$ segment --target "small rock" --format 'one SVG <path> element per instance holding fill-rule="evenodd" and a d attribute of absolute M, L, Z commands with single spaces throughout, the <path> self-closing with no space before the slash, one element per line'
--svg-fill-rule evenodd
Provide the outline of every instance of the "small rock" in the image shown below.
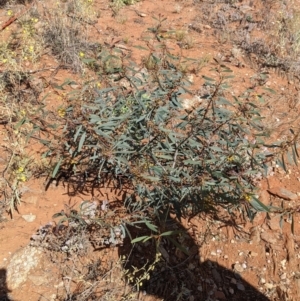
<path fill-rule="evenodd" d="M 138 16 L 139 15 L 141 17 L 146 17 L 147 15 L 147 14 L 139 12 Z"/>
<path fill-rule="evenodd" d="M 190 99 L 187 98 L 182 100 L 181 103 L 184 109 L 189 109 L 195 106 L 196 106 L 202 102 L 202 99 L 198 97 L 194 97 Z M 211 239 L 214 240 L 214 237 Z"/>
<path fill-rule="evenodd" d="M 280 230 L 281 230 L 280 223 L 280 216 L 278 215 L 275 216 L 270 218 L 272 219 L 268 220 L 268 225 L 270 229 L 275 231 Z"/>
<path fill-rule="evenodd" d="M 285 280 L 287 278 L 287 274 L 285 273 L 283 273 L 280 277 L 281 280 Z"/>
<path fill-rule="evenodd" d="M 217 254 L 217 253 L 213 251 L 210 253 L 212 256 L 216 256 Z"/>
<path fill-rule="evenodd" d="M 197 290 L 201 292 L 203 291 L 203 289 L 201 285 L 198 285 Z"/>
<path fill-rule="evenodd" d="M 211 29 L 211 26 L 207 25 L 202 26 L 206 29 Z"/>
<path fill-rule="evenodd" d="M 250 236 L 251 240 L 255 243 L 259 243 L 260 241 L 260 234 L 259 229 L 256 225 L 254 228 L 253 226 L 250 230 Z"/>
<path fill-rule="evenodd" d="M 214 296 L 216 299 L 221 300 L 226 300 L 226 296 L 225 296 L 224 292 L 220 291 L 215 291 Z"/>
<path fill-rule="evenodd" d="M 56 294 L 52 294 L 50 297 L 50 301 L 55 301 L 57 299 L 57 295 Z"/>
<path fill-rule="evenodd" d="M 274 195 L 286 200 L 297 200 L 298 198 L 297 194 L 293 193 L 290 191 L 284 188 L 280 187 L 275 187 L 270 189 L 269 188 L 268 192 L 273 195 Z"/>
<path fill-rule="evenodd" d="M 241 264 L 237 263 L 234 265 L 234 270 L 238 272 L 238 273 L 242 273 L 244 270 L 244 269 Z"/>
<path fill-rule="evenodd" d="M 285 259 L 283 259 L 280 263 L 282 267 L 285 267 L 287 260 Z"/>
<path fill-rule="evenodd" d="M 33 222 L 36 218 L 36 215 L 28 214 L 30 215 L 22 215 L 22 217 L 25 221 L 29 222 Z"/>
<path fill-rule="evenodd" d="M 131 85 L 129 81 L 126 79 L 124 78 L 120 80 L 119 83 L 120 86 L 126 89 L 130 89 Z"/>
<path fill-rule="evenodd" d="M 282 251 L 284 246 L 282 245 L 284 245 L 284 241 L 280 240 L 282 241 L 278 241 L 277 244 L 273 245 L 272 248 L 274 251 L 280 251 L 278 252 Z"/>
<path fill-rule="evenodd" d="M 39 198 L 37 197 L 39 196 L 37 196 L 31 195 L 33 196 L 29 196 L 25 198 L 25 197 L 22 198 L 23 202 L 27 204 L 32 204 L 36 206 L 38 205 Z"/>
<path fill-rule="evenodd" d="M 235 285 L 237 284 L 237 280 L 235 278 L 231 278 L 231 283 Z"/>
<path fill-rule="evenodd" d="M 53 286 L 56 288 L 57 289 L 64 286 L 64 282 L 62 281 L 58 284 Z"/>
<path fill-rule="evenodd" d="M 215 269 L 212 270 L 212 275 L 215 281 L 219 283 L 223 282 L 222 281 L 222 278 L 218 271 Z"/>
<path fill-rule="evenodd" d="M 251 251 L 250 254 L 251 257 L 255 257 L 258 256 L 258 253 Z"/>
<path fill-rule="evenodd" d="M 245 286 L 243 284 L 239 283 L 237 285 L 237 289 L 241 291 L 245 291 Z"/>
<path fill-rule="evenodd" d="M 265 205 L 269 205 L 270 203 L 270 197 L 269 193 L 265 190 L 262 190 L 259 195 L 259 200 Z"/>
<path fill-rule="evenodd" d="M 288 289 L 286 286 L 287 285 L 282 285 L 278 286 L 276 290 L 281 294 L 278 294 L 278 295 L 286 293 Z"/>
<path fill-rule="evenodd" d="M 233 239 L 230 241 L 233 245 L 235 242 L 235 240 Z"/>
<path fill-rule="evenodd" d="M 224 259 L 228 259 L 228 255 L 224 255 Z"/>
<path fill-rule="evenodd" d="M 275 286 L 271 283 L 265 283 L 265 287 L 268 289 L 271 289 Z"/>
<path fill-rule="evenodd" d="M 268 243 L 272 244 L 276 244 L 277 242 L 277 240 L 274 234 L 275 233 L 269 232 L 263 232 L 263 234 L 262 232 L 260 236 L 261 238 L 261 239 Z"/>
<path fill-rule="evenodd" d="M 28 278 L 34 285 L 39 286 L 40 286 L 48 282 L 48 281 L 49 280 L 42 276 L 30 275 L 29 275 Z"/>
<path fill-rule="evenodd" d="M 190 74 L 192 75 L 188 75 L 187 77 L 189 81 L 189 82 L 194 83 L 194 75 Z"/>
<path fill-rule="evenodd" d="M 260 278 L 260 284 L 265 284 L 266 282 L 265 278 Z"/>
<path fill-rule="evenodd" d="M 292 224 L 292 219 L 289 217 L 288 216 L 285 220 L 287 223 Z"/>
<path fill-rule="evenodd" d="M 13 254 L 7 267 L 7 284 L 10 289 L 15 289 L 19 287 L 22 283 L 26 281 L 32 270 L 37 267 L 41 260 L 41 257 L 44 251 L 40 249 L 28 246 Z"/>
<path fill-rule="evenodd" d="M 247 269 L 247 267 L 246 263 L 243 263 L 242 266 L 244 269 Z"/>
<path fill-rule="evenodd" d="M 229 292 L 230 294 L 234 294 L 234 290 L 231 288 L 229 288 Z"/>

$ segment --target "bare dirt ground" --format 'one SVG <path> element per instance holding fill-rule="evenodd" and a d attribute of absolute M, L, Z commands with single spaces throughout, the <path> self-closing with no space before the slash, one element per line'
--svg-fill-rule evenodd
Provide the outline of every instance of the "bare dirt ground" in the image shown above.
<path fill-rule="evenodd" d="M 21 202 L 11 216 L 3 211 L 0 226 L 0 279 L 7 281 L 2 286 L 3 300 L 154 300 L 300 300 L 299 250 L 300 238 L 299 198 L 300 192 L 300 174 L 297 166 L 288 165 L 287 173 L 274 163 L 269 176 L 258 183 L 260 200 L 265 204 L 281 208 L 283 213 L 258 213 L 252 223 L 244 219 L 240 212 L 230 215 L 221 207 L 215 214 L 202 214 L 180 223 L 174 219 L 167 229 L 185 229 L 185 234 L 179 242 L 190 250 L 189 256 L 178 249 L 165 243 L 160 251 L 163 258 L 153 272 L 153 276 L 140 287 L 140 292 L 134 292 L 124 279 L 123 275 L 128 266 L 142 267 L 147 261 L 154 261 L 155 251 L 151 243 L 133 250 L 128 240 L 122 246 L 111 248 L 100 248 L 77 259 L 67 259 L 50 248 L 43 250 L 43 258 L 23 283 L 12 289 L 13 280 L 5 274 L 15 253 L 29 244 L 37 230 L 53 220 L 52 216 L 62 210 L 68 212 L 85 200 L 95 200 L 101 205 L 107 199 L 110 207 L 122 212 L 122 197 L 110 187 L 99 190 L 96 196 L 85 194 L 71 195 L 64 183 L 52 184 L 46 189 L 45 177 L 31 178 L 24 183 Z M 173 52 L 195 60 L 194 64 L 187 66 L 195 96 L 203 83 L 202 75 L 212 76 L 215 60 L 220 61 L 232 69 L 234 77 L 231 81 L 231 95 L 239 95 L 249 88 L 253 88 L 256 94 L 264 96 L 265 102 L 257 100 L 270 132 L 270 141 L 279 140 L 289 135 L 289 130 L 299 128 L 299 80 L 296 67 L 288 71 L 281 67 L 286 56 L 282 55 L 282 62 L 274 64 L 262 62 L 263 53 L 245 51 L 256 41 L 274 39 L 269 33 L 267 26 L 254 28 L 250 32 L 250 27 L 264 20 L 264 1 L 230 1 L 218 3 L 186 0 L 180 1 L 141 1 L 117 10 L 108 0 L 95 0 L 93 4 L 91 23 L 86 25 L 88 37 L 97 43 L 118 46 L 130 59 L 141 65 L 148 52 L 135 46 L 153 47 L 157 41 L 148 40 L 149 28 L 155 27 L 159 19 L 164 19 L 157 33 L 159 39 L 164 39 Z M 49 93 L 45 101 L 46 107 L 56 113 L 58 107 L 64 105 L 64 94 L 75 87 L 57 93 L 52 84 L 60 85 L 68 77 L 76 82 L 76 87 L 93 78 L 92 72 L 78 73 L 63 68 L 55 69 L 60 63 L 46 50 L 36 62 L 17 61 L 25 71 L 51 68 L 34 74 L 36 83 L 47 82 L 40 94 L 39 99 Z M 1 153 L 0 163 L 4 170 L 8 154 L 6 150 L 10 145 L 11 130 L 8 123 L 0 119 L 0 134 L 3 147 Z M 9 19 L 8 11 L 13 10 L 17 13 L 24 10 L 24 4 L 7 4 L 0 9 L 0 27 Z M 1 33 L 3 41 L 21 26 L 16 21 Z M 239 33 L 248 30 L 248 45 L 232 37 L 234 32 Z M 39 146 L 33 141 L 26 149 L 38 161 Z M 88 293 L 98 284 L 98 299 L 88 299 Z M 40 1 L 32 5 L 38 9 L 44 5 L 51 7 L 59 4 Z M 99 279 L 93 283 L 93 273 L 98 269 L 104 271 Z M 0 69 L 3 74 L 7 69 L 7 65 L 3 58 Z M 198 100 L 190 97 L 186 101 L 187 107 Z M 270 10 L 284 9 L 274 0 L 274 5 Z M 275 90 L 276 94 L 264 90 L 262 86 Z M 42 30 L 41 20 L 35 26 L 37 30 Z M 64 5 L 65 1 L 59 1 L 60 5 Z M 300 4 L 295 1 L 294 8 Z"/>

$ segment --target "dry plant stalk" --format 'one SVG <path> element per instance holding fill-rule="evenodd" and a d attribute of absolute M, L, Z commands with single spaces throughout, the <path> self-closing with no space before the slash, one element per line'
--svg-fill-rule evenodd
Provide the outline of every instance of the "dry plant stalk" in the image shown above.
<path fill-rule="evenodd" d="M 33 1 L 29 6 L 20 13 L 15 16 L 10 17 L 8 21 L 3 24 L 0 30 L 1 31 L 3 31 L 5 29 L 21 17 L 29 11 L 35 3 L 35 1 Z"/>

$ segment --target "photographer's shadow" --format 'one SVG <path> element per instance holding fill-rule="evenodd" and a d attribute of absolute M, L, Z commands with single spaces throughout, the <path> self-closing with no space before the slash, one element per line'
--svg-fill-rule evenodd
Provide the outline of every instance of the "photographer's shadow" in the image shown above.
<path fill-rule="evenodd" d="M 12 292 L 8 289 L 6 281 L 6 274 L 7 274 L 5 269 L 1 268 L 0 271 L 0 301 L 11 301 L 13 300 L 9 298 L 8 293 Z"/>
<path fill-rule="evenodd" d="M 260 292 L 243 279 L 241 275 L 220 265 L 216 262 L 201 259 L 201 245 L 193 240 L 184 228 L 177 222 L 170 219 L 166 223 L 162 232 L 173 231 L 179 231 L 180 234 L 160 236 L 146 227 L 129 227 L 128 229 L 133 239 L 139 237 L 152 235 L 152 238 L 144 242 L 135 243 L 132 248 L 129 236 L 124 242 L 124 245 L 119 248 L 119 254 L 123 260 L 123 266 L 126 272 L 127 278 L 135 288 L 141 291 L 139 299 L 141 301 L 152 300 L 153 295 L 166 301 L 211 301 L 215 300 L 246 301 L 270 301 L 267 297 Z M 157 253 L 161 254 L 158 262 L 154 265 L 152 264 L 157 258 Z"/>

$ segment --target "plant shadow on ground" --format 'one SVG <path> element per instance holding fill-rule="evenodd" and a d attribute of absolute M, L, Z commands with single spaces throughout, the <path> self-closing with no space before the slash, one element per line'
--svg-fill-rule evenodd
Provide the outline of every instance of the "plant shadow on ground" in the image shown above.
<path fill-rule="evenodd" d="M 24 0 L 17 0 L 15 1 L 14 2 L 14 3 L 19 4 L 25 5 L 26 3 L 30 3 L 33 1 L 31 0 L 28 1 Z M 2 8 L 6 5 L 12 1 L 8 0 L 0 0 L 0 8 Z"/>
<path fill-rule="evenodd" d="M 167 301 L 182 300 L 202 300 L 261 301 L 269 301 L 269 299 L 243 279 L 241 275 L 220 265 L 216 262 L 202 259 L 201 250 L 201 246 L 204 244 L 208 234 L 204 233 L 200 241 L 193 239 L 181 225 L 173 219 L 169 219 L 165 224 L 164 231 L 174 231 L 179 234 L 172 236 L 154 236 L 153 234 L 151 239 L 143 243 L 137 243 L 132 246 L 130 242 L 130 238 L 125 239 L 123 246 L 119 247 L 119 254 L 123 261 L 123 266 L 128 280 L 137 288 L 148 295 L 152 295 Z M 149 235 L 149 229 L 141 227 L 130 227 L 129 230 L 133 238 Z M 148 300 L 147 297 L 140 300 Z"/>
<path fill-rule="evenodd" d="M 8 289 L 6 281 L 6 270 L 4 269 L 0 269 L 0 301 L 11 301 L 13 300 L 9 298 L 8 293 L 12 292 Z"/>

